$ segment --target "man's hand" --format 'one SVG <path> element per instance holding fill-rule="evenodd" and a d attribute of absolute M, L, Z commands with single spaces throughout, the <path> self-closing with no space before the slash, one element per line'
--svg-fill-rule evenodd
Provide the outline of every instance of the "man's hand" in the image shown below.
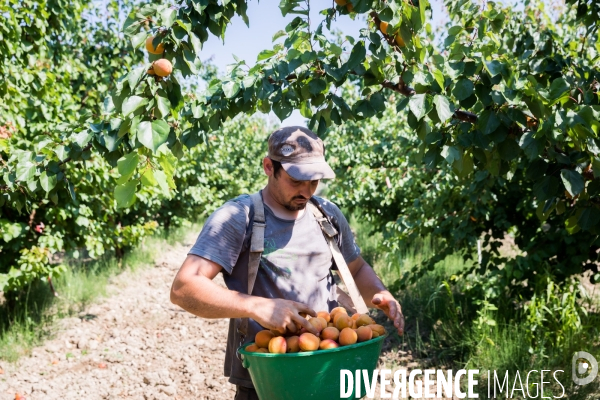
<path fill-rule="evenodd" d="M 311 315 L 316 318 L 316 312 L 304 304 L 290 300 L 278 299 L 256 298 L 256 303 L 253 308 L 251 318 L 267 329 L 271 329 L 276 330 L 283 334 L 287 331 L 294 333 L 298 330 L 297 325 L 306 328 L 306 330 L 318 336 L 317 330 L 304 318 L 299 313 Z"/>
<path fill-rule="evenodd" d="M 400 305 L 389 292 L 384 292 L 373 295 L 372 304 L 377 308 L 383 311 L 394 323 L 399 335 L 403 335 L 404 331 L 404 317 L 402 313 Z"/>

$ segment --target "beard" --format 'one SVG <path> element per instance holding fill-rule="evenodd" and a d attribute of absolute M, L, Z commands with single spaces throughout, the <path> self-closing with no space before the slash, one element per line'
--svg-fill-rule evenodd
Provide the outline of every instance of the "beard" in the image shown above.
<path fill-rule="evenodd" d="M 301 196 L 297 196 L 297 197 L 292 198 L 290 202 L 283 204 L 284 208 L 285 208 L 290 211 L 296 211 L 305 209 L 307 203 L 301 204 L 295 204 L 292 202 L 296 199 L 302 200 L 306 200 L 307 199 Z"/>
<path fill-rule="evenodd" d="M 295 211 L 302 210 L 306 208 L 306 204 L 294 205 L 293 205 L 290 203 L 284 205 L 285 208 L 290 211 Z"/>

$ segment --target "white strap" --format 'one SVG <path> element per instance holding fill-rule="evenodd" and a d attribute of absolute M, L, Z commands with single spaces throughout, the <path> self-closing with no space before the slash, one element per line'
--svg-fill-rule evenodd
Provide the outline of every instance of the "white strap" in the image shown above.
<path fill-rule="evenodd" d="M 261 257 L 264 250 L 265 215 L 264 210 L 264 206 L 260 192 L 249 195 L 253 201 L 254 214 L 248 266 L 248 294 L 251 296 L 259 268 Z M 248 318 L 241 318 L 238 322 L 238 326 L 237 330 L 241 335 L 242 343 L 248 333 L 248 326 L 249 322 Z"/>
<path fill-rule="evenodd" d="M 353 277 L 347 265 L 335 239 L 335 235 L 338 233 L 328 220 L 314 203 L 310 202 L 308 204 L 313 214 L 319 223 L 330 248 L 332 253 L 333 258 L 336 264 L 341 277 L 347 289 L 356 309 L 356 311 L 362 314 L 368 313 L 368 308 L 357 287 Z"/>

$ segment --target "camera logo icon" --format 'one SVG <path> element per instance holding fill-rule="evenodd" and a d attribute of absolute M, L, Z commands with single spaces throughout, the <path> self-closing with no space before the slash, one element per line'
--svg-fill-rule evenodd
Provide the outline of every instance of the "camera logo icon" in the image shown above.
<path fill-rule="evenodd" d="M 598 363 L 596 359 L 591 354 L 584 351 L 579 351 L 573 355 L 572 362 L 572 378 L 574 383 L 578 385 L 585 385 L 591 383 L 595 379 L 598 374 Z M 589 371 L 589 375 L 582 377 L 580 377 L 588 373 Z"/>

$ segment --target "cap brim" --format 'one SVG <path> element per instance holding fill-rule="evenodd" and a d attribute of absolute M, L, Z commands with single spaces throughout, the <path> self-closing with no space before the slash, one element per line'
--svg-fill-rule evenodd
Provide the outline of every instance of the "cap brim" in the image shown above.
<path fill-rule="evenodd" d="M 298 164 L 288 163 L 282 163 L 282 166 L 287 173 L 293 178 L 297 180 L 306 181 L 325 179 L 334 179 L 336 175 L 329 165 L 325 162 L 305 163 Z"/>

